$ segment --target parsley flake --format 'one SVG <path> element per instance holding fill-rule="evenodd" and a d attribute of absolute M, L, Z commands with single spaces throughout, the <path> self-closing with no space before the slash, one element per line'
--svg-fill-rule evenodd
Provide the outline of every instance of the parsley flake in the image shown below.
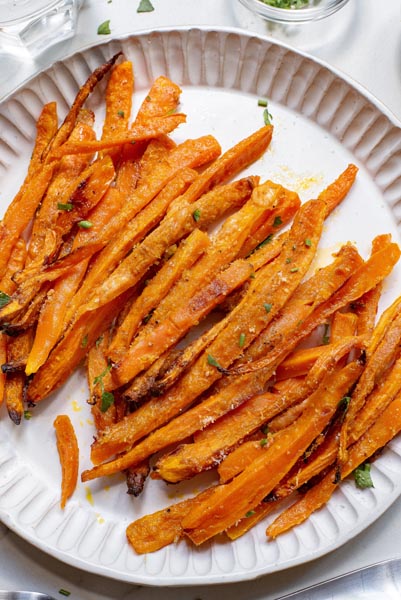
<path fill-rule="evenodd" d="M 291 271 L 289 272 L 294 273 L 299 271 L 299 269 L 300 268 L 294 267 L 289 270 Z"/>
<path fill-rule="evenodd" d="M 58 592 L 59 594 L 64 596 L 67 597 L 71 595 L 71 592 L 65 589 L 63 589 L 61 588 Z"/>
<path fill-rule="evenodd" d="M 106 412 L 110 406 L 114 403 L 114 396 L 111 392 L 103 391 L 101 397 L 101 407 L 100 405 L 101 412 Z"/>
<path fill-rule="evenodd" d="M 324 326 L 324 331 L 322 341 L 323 344 L 325 345 L 329 344 L 330 339 L 329 336 L 329 331 L 330 325 L 327 323 L 325 323 Z"/>
<path fill-rule="evenodd" d="M 110 20 L 106 20 L 98 26 L 97 30 L 97 34 L 100 35 L 107 35 L 111 33 L 110 26 Z"/>
<path fill-rule="evenodd" d="M 137 9 L 137 13 L 151 12 L 154 11 L 154 8 L 150 0 L 140 0 L 140 1 L 139 5 Z"/>
<path fill-rule="evenodd" d="M 265 108 L 263 112 L 263 117 L 265 126 L 266 125 L 271 125 L 271 121 L 273 117 L 272 116 L 270 112 L 269 112 L 267 108 Z"/>
<path fill-rule="evenodd" d="M 304 241 L 304 242 L 307 247 L 311 247 L 312 243 L 310 239 L 308 238 L 307 237 Z"/>
<path fill-rule="evenodd" d="M 117 114 L 120 118 L 124 118 L 125 116 L 125 112 L 121 110 L 120 109 L 117 113 Z"/>
<path fill-rule="evenodd" d="M 240 348 L 243 348 L 244 345 L 246 340 L 246 334 L 242 332 L 239 337 L 238 344 Z"/>
<path fill-rule="evenodd" d="M 69 212 L 70 211 L 74 208 L 72 203 L 57 203 L 57 206 L 58 210 L 61 210 Z"/>
<path fill-rule="evenodd" d="M 258 101 L 258 106 L 262 107 L 266 107 L 268 106 L 268 102 L 267 100 L 263 98 L 259 98 Z"/>
<path fill-rule="evenodd" d="M 77 223 L 80 228 L 85 229 L 90 229 L 93 225 L 94 224 L 90 221 L 86 220 L 82 220 Z"/>
<path fill-rule="evenodd" d="M 82 348 L 86 348 L 88 344 L 88 336 L 87 334 L 82 338 L 81 342 L 81 346 Z"/>
<path fill-rule="evenodd" d="M 268 441 L 268 439 L 266 438 L 264 438 L 260 440 L 260 446 L 262 447 L 266 446 L 266 445 Z"/>
<path fill-rule="evenodd" d="M 195 222 L 198 222 L 201 216 L 201 211 L 199 209 L 195 209 L 192 214 L 193 218 Z"/>
<path fill-rule="evenodd" d="M 32 418 L 32 413 L 30 411 L 26 410 L 25 410 L 23 414 L 24 414 L 24 419 L 29 420 Z"/>
<path fill-rule="evenodd" d="M 9 295 L 4 292 L 0 291 L 0 308 L 2 308 L 11 302 L 11 298 Z"/>
<path fill-rule="evenodd" d="M 374 486 L 371 476 L 371 465 L 368 463 L 364 463 L 357 467 L 354 471 L 354 476 L 355 482 L 357 487 L 361 489 L 369 488 Z"/>
<path fill-rule="evenodd" d="M 227 373 L 227 370 L 219 364 L 219 362 L 210 354 L 207 355 L 207 360 L 208 364 L 215 367 L 219 372 L 223 373 Z"/>
<path fill-rule="evenodd" d="M 264 303 L 263 305 L 267 313 L 269 313 L 271 311 L 272 305 L 271 303 Z"/>
<path fill-rule="evenodd" d="M 262 242 L 260 242 L 256 248 L 257 249 L 263 248 L 266 245 L 272 242 L 273 234 L 269 234 Z"/>
<path fill-rule="evenodd" d="M 255 513 L 255 511 L 253 510 L 248 511 L 245 515 L 245 518 L 248 518 L 254 515 Z"/>
<path fill-rule="evenodd" d="M 273 223 L 273 227 L 277 227 L 281 225 L 282 223 L 282 218 L 280 216 L 276 216 Z"/>

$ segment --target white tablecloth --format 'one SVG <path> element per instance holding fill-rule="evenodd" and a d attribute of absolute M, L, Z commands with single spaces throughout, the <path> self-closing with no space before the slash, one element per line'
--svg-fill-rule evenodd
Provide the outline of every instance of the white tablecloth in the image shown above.
<path fill-rule="evenodd" d="M 401 9 L 398 1 L 353 0 L 335 16 L 307 30 L 286 36 L 280 27 L 268 29 L 265 23 L 252 16 L 234 0 L 152 0 L 155 11 L 139 14 L 135 11 L 140 0 L 84 0 L 79 19 L 77 35 L 73 39 L 54 47 L 36 60 L 20 60 L 0 53 L 0 98 L 4 97 L 26 80 L 55 61 L 78 50 L 106 39 L 97 35 L 97 26 L 109 18 L 112 35 L 118 36 L 163 26 L 202 25 L 241 27 L 262 34 L 271 35 L 325 60 L 355 79 L 385 104 L 401 119 L 400 51 L 401 47 Z M 134 586 L 85 573 L 57 561 L 32 547 L 0 524 L 0 589 L 26 589 L 46 591 L 58 599 L 60 587 L 69 590 L 71 599 L 88 600 L 157 600 L 220 600 L 222 593 L 232 600 L 267 600 L 379 560 L 384 560 L 400 554 L 401 524 L 401 504 L 397 501 L 384 515 L 363 533 L 340 549 L 311 563 L 253 581 L 222 586 L 208 586 L 185 588 L 150 588 Z"/>

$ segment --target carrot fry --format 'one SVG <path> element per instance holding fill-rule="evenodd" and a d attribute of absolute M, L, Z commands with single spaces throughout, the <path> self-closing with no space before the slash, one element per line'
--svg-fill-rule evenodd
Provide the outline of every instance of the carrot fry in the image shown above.
<path fill-rule="evenodd" d="M 159 117 L 170 113 L 176 109 L 178 105 L 180 96 L 182 91 L 179 86 L 164 76 L 159 76 L 154 81 L 147 95 L 139 108 L 135 121 L 140 122 L 146 121 L 155 117 Z"/>
<path fill-rule="evenodd" d="M 122 147 L 126 144 L 133 144 L 154 138 L 160 135 L 169 133 L 187 120 L 185 114 L 176 113 L 171 115 L 166 115 L 162 117 L 155 117 L 143 123 L 134 123 L 128 132 L 121 137 L 108 139 L 94 140 L 90 140 L 83 142 L 74 142 L 68 141 L 51 151 L 51 158 L 55 160 L 67 155 L 90 153 Z"/>
<path fill-rule="evenodd" d="M 21 422 L 24 411 L 25 376 L 23 372 L 24 367 L 10 370 L 10 366 L 15 363 L 24 365 L 32 342 L 32 331 L 29 330 L 16 337 L 9 338 L 7 342 L 7 363 L 2 365 L 2 371 L 8 373 L 4 385 L 4 399 L 10 419 L 18 426 Z"/>
<path fill-rule="evenodd" d="M 62 470 L 61 493 L 60 507 L 64 510 L 67 500 L 71 497 L 75 490 L 77 484 L 79 464 L 79 452 L 77 440 L 73 426 L 70 419 L 67 415 L 58 415 L 53 424 L 55 429 L 58 451 Z"/>
<path fill-rule="evenodd" d="M 319 194 L 318 199 L 324 201 L 326 204 L 327 210 L 327 214 L 329 214 L 341 203 L 348 193 L 354 183 L 358 170 L 356 166 L 350 163 L 345 170 L 340 174 L 338 178 Z"/>
<path fill-rule="evenodd" d="M 173 257 L 165 263 L 151 281 L 147 284 L 139 298 L 135 301 L 129 312 L 115 333 L 108 352 L 110 358 L 116 363 L 123 356 L 136 332 L 142 320 L 154 310 L 185 270 L 192 266 L 195 262 L 206 249 L 210 242 L 208 235 L 196 228 L 179 246 Z"/>
<path fill-rule="evenodd" d="M 110 339 L 110 330 L 105 330 L 103 334 L 97 339 L 95 344 L 91 347 L 88 353 L 86 370 L 87 372 L 87 378 L 90 395 L 91 412 L 94 419 L 97 432 L 101 432 L 116 421 L 116 403 L 109 405 L 106 410 L 101 410 L 107 406 L 102 406 L 102 394 L 101 387 L 96 383 L 101 375 L 102 382 L 107 376 L 109 363 L 105 353 L 107 347 Z"/>
<path fill-rule="evenodd" d="M 355 363 L 352 363 L 339 372 L 335 371 L 326 377 L 314 393 L 315 401 L 293 425 L 276 436 L 275 441 L 267 450 L 230 483 L 217 486 L 213 494 L 206 503 L 202 502 L 184 518 L 182 524 L 185 532 L 195 544 L 200 544 L 216 534 L 225 530 L 247 514 L 249 510 L 253 510 L 281 480 L 291 467 L 328 423 L 335 411 L 339 401 L 345 394 L 360 373 L 361 367 Z"/>
<path fill-rule="evenodd" d="M 182 536 L 182 531 L 181 522 L 184 517 L 194 505 L 208 497 L 211 493 L 211 489 L 207 489 L 197 496 L 169 506 L 167 508 L 145 516 L 135 521 L 128 526 L 126 531 L 128 541 L 138 554 L 142 554 L 156 551 L 174 542 L 177 542 Z"/>
<path fill-rule="evenodd" d="M 132 67 L 132 63 L 128 60 L 113 66 L 108 82 L 105 95 L 106 110 L 102 130 L 102 139 L 111 139 L 122 136 L 128 129 L 132 105 L 132 98 L 134 83 L 134 77 Z M 119 155 L 118 151 L 112 151 L 108 153 L 112 158 L 115 164 Z"/>

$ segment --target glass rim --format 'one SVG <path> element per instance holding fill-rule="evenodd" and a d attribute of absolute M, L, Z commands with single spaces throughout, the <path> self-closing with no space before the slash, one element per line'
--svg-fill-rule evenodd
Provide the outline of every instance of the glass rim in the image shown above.
<path fill-rule="evenodd" d="M 263 0 L 238 0 L 247 8 L 263 17 L 272 21 L 287 23 L 303 23 L 321 19 L 329 16 L 347 4 L 349 0 L 329 0 L 316 6 L 308 6 L 297 9 L 277 8 L 264 3 Z"/>
<path fill-rule="evenodd" d="M 41 17 L 54 7 L 64 0 L 42 0 L 36 8 L 31 8 L 30 4 L 25 3 L 19 10 L 16 2 L 13 3 L 0 0 L 0 27 L 9 27 L 30 19 L 35 19 Z M 6 10 L 6 14 L 4 17 L 3 13 L 4 7 Z M 8 7 L 7 4 L 13 5 Z"/>

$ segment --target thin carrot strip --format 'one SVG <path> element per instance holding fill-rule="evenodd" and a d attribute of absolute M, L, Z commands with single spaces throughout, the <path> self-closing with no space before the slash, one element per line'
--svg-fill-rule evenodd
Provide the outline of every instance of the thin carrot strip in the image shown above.
<path fill-rule="evenodd" d="M 58 451 L 62 470 L 61 495 L 60 506 L 64 510 L 67 500 L 71 497 L 75 490 L 77 484 L 79 464 L 79 453 L 78 444 L 74 429 L 70 419 L 67 415 L 58 415 L 53 424 L 55 429 Z"/>
<path fill-rule="evenodd" d="M 141 321 L 154 310 L 185 270 L 192 266 L 195 262 L 206 249 L 210 242 L 208 235 L 196 228 L 179 246 L 173 256 L 160 269 L 151 281 L 147 284 L 139 298 L 135 301 L 127 315 L 116 331 L 108 351 L 110 357 L 115 363 L 123 356 L 140 325 Z"/>

